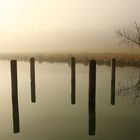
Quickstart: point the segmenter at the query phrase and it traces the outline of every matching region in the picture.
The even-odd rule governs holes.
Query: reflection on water
[[[119,82],[119,86],[117,94],[119,96],[123,95],[121,96],[131,96],[132,100],[133,100],[133,104],[136,103],[137,99],[140,98],[140,75],[138,81],[134,84],[132,80],[131,83],[131,84],[126,83],[128,84],[120,83]]]
[[[140,117],[139,108],[140,102],[137,101],[134,107],[126,100],[117,96],[113,99],[112,103],[116,103],[115,107],[110,105],[110,97],[111,99],[110,91],[114,82],[110,82],[113,76],[111,76],[112,71],[112,68],[104,65],[96,67],[96,62],[91,60],[88,67],[81,64],[76,64],[76,70],[75,67],[75,60],[72,60],[70,68],[68,64],[56,64],[58,63],[51,64],[46,62],[42,63],[36,62],[36,68],[34,63],[18,62],[18,71],[16,75],[16,61],[11,64],[12,98],[13,116],[14,133],[21,132],[15,136],[11,132],[11,107],[9,84],[1,87],[1,91],[0,102],[0,113],[2,114],[1,118],[0,131],[1,129],[0,139],[13,140],[17,139],[36,140],[42,138],[42,140],[51,139],[55,140],[60,139],[66,139],[70,140],[73,139],[90,140],[92,135],[95,140],[102,140],[106,139],[110,140],[139,139],[140,135],[138,130],[140,129]],[[135,95],[135,99],[139,97],[140,81],[138,78],[139,69],[135,68],[127,68],[129,67],[122,68],[116,67],[116,74],[112,74],[112,75],[116,75],[115,82],[116,93],[117,95],[126,94],[126,90],[134,91],[130,93]],[[10,80],[9,69],[9,61],[0,62],[1,69],[0,76],[6,76],[0,83],[2,85],[6,83]],[[35,75],[36,77],[36,88],[38,101],[34,105],[30,101],[30,94],[33,100],[35,102],[35,91],[31,95],[30,86],[30,80],[35,82]],[[133,79],[133,86],[120,86],[120,82],[124,83],[129,79]],[[3,110],[2,106],[6,106],[7,111]],[[73,107],[70,103],[70,99],[72,104],[76,104]],[[75,90],[77,97],[75,102]],[[20,125],[19,125],[19,113],[20,115]],[[133,127],[135,131],[131,129]],[[15,69],[13,72],[12,69]],[[35,83],[34,88],[35,90]]]

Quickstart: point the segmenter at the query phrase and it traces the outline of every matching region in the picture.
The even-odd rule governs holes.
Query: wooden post
[[[35,59],[32,57],[30,60],[30,69],[31,83],[31,100],[32,102],[36,102],[36,96],[35,83]]]
[[[88,104],[89,118],[89,133],[88,134],[92,136],[95,135],[96,127],[96,113],[95,102],[93,102],[89,101]]]
[[[112,62],[112,71],[111,84],[111,104],[114,105],[115,105],[115,81],[116,67],[116,61],[113,57]]]
[[[94,60],[90,60],[89,65],[89,100],[94,102],[95,100],[96,86],[96,61]]]
[[[88,103],[89,117],[89,135],[95,135],[96,127],[96,113],[95,109],[96,110],[95,106],[96,98],[96,61],[94,60],[90,60],[89,65],[89,99]]]
[[[75,104],[76,101],[75,96],[75,83],[76,85],[75,80],[76,79],[75,72],[75,57],[72,57],[71,60],[71,104]]]
[[[20,130],[19,115],[18,99],[18,89],[17,74],[17,62],[16,60],[12,60],[10,61],[11,69],[11,80],[12,94],[12,101],[13,115],[13,129],[14,133],[18,133]]]

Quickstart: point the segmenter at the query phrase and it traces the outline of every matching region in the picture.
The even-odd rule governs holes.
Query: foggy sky
[[[102,47],[112,47],[116,45],[115,37],[114,33],[115,29],[119,28],[124,25],[131,25],[135,21],[140,22],[140,15],[139,17],[140,10],[139,6],[140,4],[140,0],[77,0],[17,0],[0,0],[0,52],[13,51],[34,51],[68,49],[72,48],[77,49],[89,48]]]

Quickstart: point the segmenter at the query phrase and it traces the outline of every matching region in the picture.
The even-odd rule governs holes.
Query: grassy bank
[[[35,57],[36,60],[40,62],[46,61],[51,63],[56,62],[65,62],[69,63],[70,57],[72,56],[76,57],[76,62],[79,63],[84,63],[85,65],[89,63],[87,62],[92,59],[96,59],[97,60],[97,64],[103,64],[110,65],[111,60],[112,58],[116,58],[118,67],[119,66],[131,66],[140,67],[140,55],[136,54],[126,54],[104,53],[105,54],[97,53],[99,54],[91,53],[21,53],[17,54],[1,54],[0,57],[1,60],[8,60],[15,59],[24,61],[28,61],[31,57]]]

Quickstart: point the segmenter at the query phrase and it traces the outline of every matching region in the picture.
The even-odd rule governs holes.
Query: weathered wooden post
[[[96,111],[94,103],[93,103],[89,101],[88,105],[89,115],[89,135],[92,135],[90,136],[95,135],[96,127]]]
[[[89,65],[89,99],[88,103],[89,117],[89,135],[95,135],[96,127],[96,110],[95,106],[96,100],[96,61],[94,60],[90,60]]]
[[[17,62],[16,60],[12,60],[10,61],[11,69],[11,80],[12,94],[12,101],[13,115],[13,129],[14,133],[18,133],[20,130],[19,115],[18,99],[18,89],[17,74]]]
[[[32,57],[30,60],[30,74],[31,78],[30,76],[31,80],[31,100],[32,102],[36,102],[36,96],[35,83],[35,59]]]
[[[75,94],[75,83],[76,85],[75,81],[76,77],[75,72],[75,57],[72,57],[71,60],[71,104],[75,104],[76,103]]]
[[[112,61],[112,71],[111,84],[111,104],[114,105],[115,105],[115,82],[116,68],[116,59],[113,58]]]

